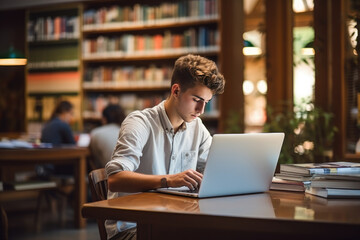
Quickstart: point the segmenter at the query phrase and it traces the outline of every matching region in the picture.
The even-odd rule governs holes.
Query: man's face
[[[206,104],[210,101],[213,95],[212,91],[206,86],[198,83],[195,87],[187,89],[185,92],[181,91],[180,92],[176,108],[178,115],[186,122],[190,122],[204,113],[204,109]]]

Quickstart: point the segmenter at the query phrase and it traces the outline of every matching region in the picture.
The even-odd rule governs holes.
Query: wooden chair
[[[91,171],[88,176],[89,182],[92,198],[93,201],[97,201],[106,200],[107,198],[107,192],[108,188],[107,183],[107,176],[104,168],[100,168],[102,169],[96,169]],[[107,239],[107,235],[105,227],[105,219],[97,219],[98,226],[101,239],[101,240],[105,240]]]
[[[0,232],[0,239],[7,240],[8,240],[8,220],[7,215],[3,207],[1,205],[0,208],[0,214],[1,216],[0,220],[1,218],[0,224],[1,222],[0,227],[1,225]]]

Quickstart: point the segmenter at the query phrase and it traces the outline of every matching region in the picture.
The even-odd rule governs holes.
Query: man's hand
[[[202,180],[203,176],[202,174],[194,170],[190,169],[180,173],[167,176],[167,183],[169,187],[178,187],[187,186],[190,190],[194,190],[199,188]]]

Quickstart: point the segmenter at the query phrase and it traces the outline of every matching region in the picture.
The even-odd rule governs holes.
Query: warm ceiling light
[[[265,80],[261,80],[257,82],[257,87],[258,91],[262,94],[266,94],[267,92],[267,82]]]
[[[245,80],[243,83],[243,91],[245,95],[250,95],[253,91],[254,90],[254,86],[253,82],[252,82],[249,80]]]

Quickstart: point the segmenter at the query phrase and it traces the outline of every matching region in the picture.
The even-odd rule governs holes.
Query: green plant
[[[224,131],[226,133],[240,133],[244,132],[243,127],[243,123],[241,119],[240,118],[240,114],[233,110],[231,111],[230,111],[227,118],[226,119],[226,127]]]
[[[333,124],[333,114],[313,105],[312,101],[303,101],[302,103],[294,107],[294,111],[285,113],[276,113],[270,108],[267,109],[268,120],[264,127],[264,132],[285,132],[285,138],[279,159],[279,163],[289,163],[322,162],[326,161],[329,156],[329,151],[331,152],[333,140],[337,129]]]

